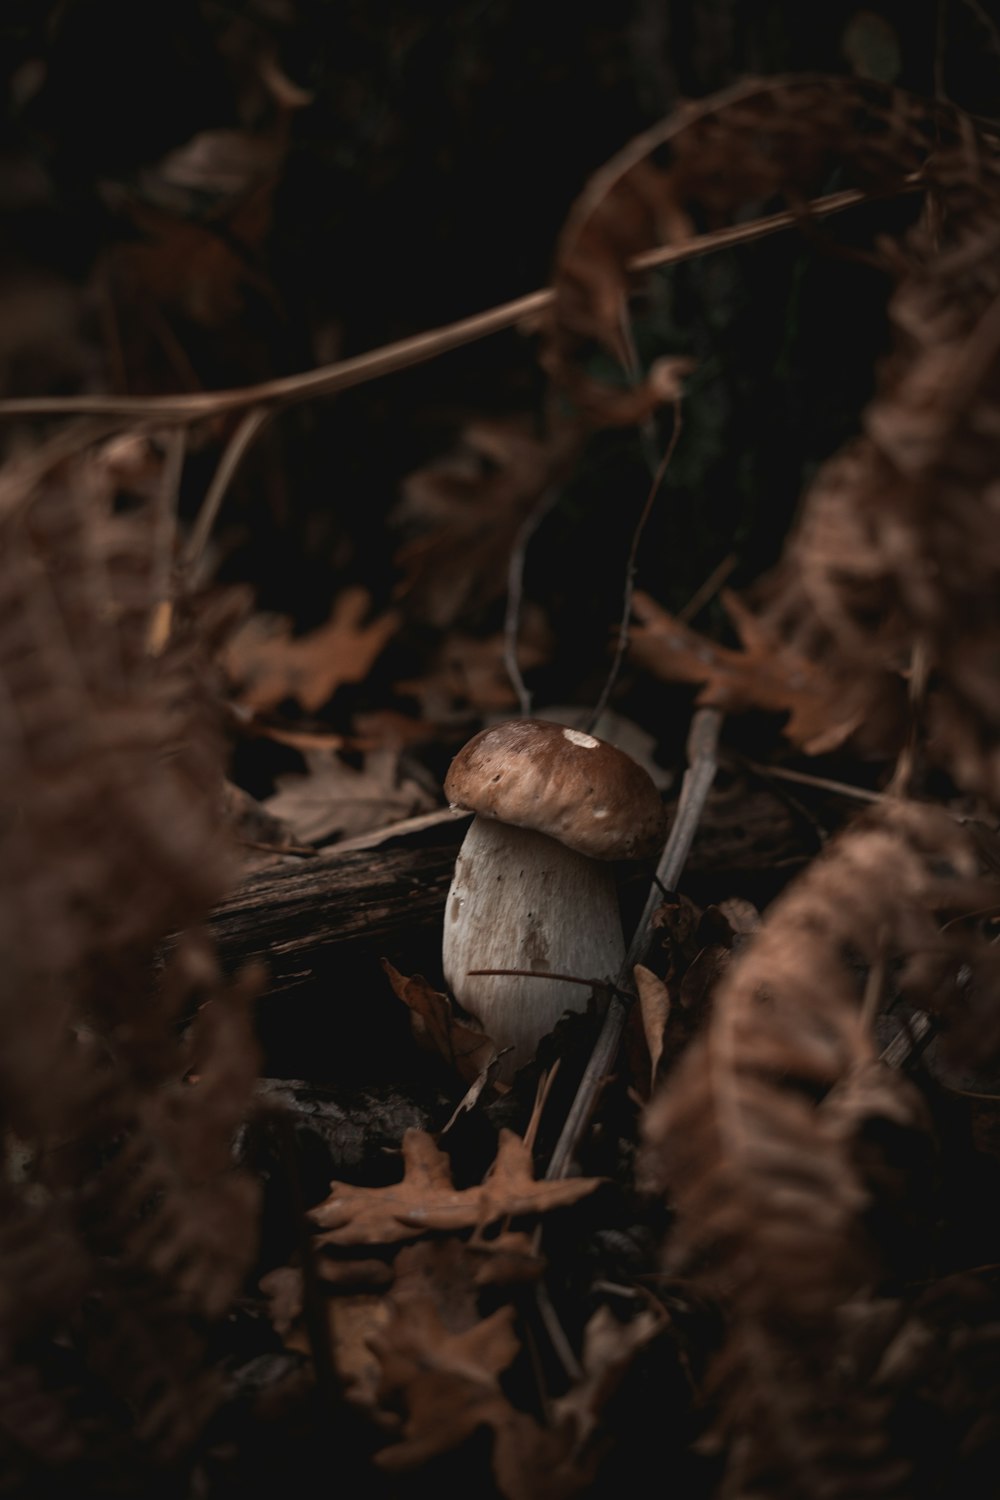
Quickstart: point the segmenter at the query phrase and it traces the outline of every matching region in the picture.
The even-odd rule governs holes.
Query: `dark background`
[[[0,376],[8,392],[206,390],[303,370],[484,309],[545,284],[558,231],[590,172],[683,97],[699,97],[749,73],[855,69],[992,117],[1000,72],[995,6],[972,0],[802,6],[795,0],[487,0],[451,5],[275,0],[233,6],[202,0],[7,1],[1,17],[7,108],[2,140]],[[639,583],[670,608],[680,607],[725,555],[735,554],[734,586],[748,585],[775,556],[808,475],[856,427],[884,341],[884,280],[852,254],[913,210],[896,204],[853,213],[828,231],[838,255],[784,236],[659,276],[635,316],[642,354],[693,353],[683,438],[641,552]],[[361,579],[381,607],[399,582],[396,532],[387,527],[405,474],[449,447],[468,419],[497,412],[540,414],[544,394],[533,339],[512,331],[348,394],[287,412],[260,442],[226,503],[214,560],[222,578],[250,581],[261,606],[292,612],[301,628],[321,622],[343,584]],[[607,633],[619,615],[625,555],[649,479],[633,434],[599,436],[532,544],[525,591],[545,608],[557,644],[534,685],[540,699],[592,700],[605,670]],[[199,133],[229,131],[273,164],[247,193],[229,192],[217,171],[200,187],[173,180],[164,162]],[[430,637],[416,609],[369,686],[371,702],[420,663]],[[213,428],[187,462],[183,508],[194,513],[227,432]],[[294,107],[261,82],[263,56],[309,101]],[[503,601],[468,611],[461,628],[487,634],[498,629]],[[333,716],[345,724],[366,699],[341,693]]]

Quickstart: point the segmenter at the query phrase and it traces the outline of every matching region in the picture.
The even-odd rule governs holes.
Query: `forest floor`
[[[1000,317],[1000,156],[990,123],[870,77],[886,33],[861,27],[859,76],[752,79],[677,110],[643,136],[615,90],[537,232],[550,261],[484,248],[479,302],[423,241],[407,264],[399,241],[421,223],[447,240],[456,208],[407,157],[403,83],[379,113],[379,45],[355,17],[350,62],[326,61],[314,88],[295,38],[233,16],[161,24],[168,82],[187,57],[193,111],[155,86],[131,147],[92,116],[76,142],[63,113],[85,45],[70,6],[37,56],[28,45],[13,78],[0,470],[0,1103],[5,1127],[0,1232],[0,1493],[207,1497],[330,1489],[388,1497],[468,1491],[523,1500],[645,1489],[654,1473],[678,1496],[993,1496],[1000,1457],[1000,1025],[997,1004],[1000,759]],[[665,814],[663,846],[608,863],[626,939],[617,973],[563,972],[567,1013],[517,1060],[450,994],[441,953],[452,879],[472,815],[444,791],[449,764],[473,735],[527,718],[617,746]],[[442,173],[466,170],[461,130],[493,76],[464,33],[444,100]],[[366,202],[340,157],[370,129],[385,148],[369,185],[377,251],[345,227]],[[560,951],[584,950],[598,920],[582,883]],[[501,967],[537,977],[533,941],[518,932]],[[394,19],[399,47],[432,48],[435,28]]]

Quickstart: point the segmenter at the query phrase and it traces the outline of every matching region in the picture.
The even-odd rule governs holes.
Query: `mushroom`
[[[586,1009],[587,987],[554,979],[469,973],[475,970],[503,969],[570,975],[583,980],[615,981],[626,952],[611,861],[655,854],[666,832],[663,804],[648,774],[625,753],[591,735],[547,721],[509,720],[476,735],[454,758],[444,785],[450,804],[477,813],[460,849],[446,907],[443,947],[444,976],[454,997],[481,1025],[499,1049],[512,1049],[502,1061],[500,1077],[505,1080],[534,1056],[539,1040],[552,1030],[563,1011]]]

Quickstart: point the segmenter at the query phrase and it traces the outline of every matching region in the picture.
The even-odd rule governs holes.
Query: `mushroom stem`
[[[479,1021],[498,1049],[512,1048],[501,1064],[500,1078],[507,1080],[534,1055],[540,1039],[552,1030],[565,1010],[586,1010],[587,989],[570,981],[511,975],[470,975],[470,969],[516,969],[580,975],[613,982],[624,958],[625,948],[612,867],[571,850],[547,835],[476,816],[459,853],[444,917],[443,964],[446,981],[456,1000]]]

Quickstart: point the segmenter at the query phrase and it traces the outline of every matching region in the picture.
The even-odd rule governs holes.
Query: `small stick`
[[[264,406],[253,406],[243,416],[225,449],[219,462],[195,520],[184,556],[184,567],[191,584],[197,583],[202,558],[225,495],[241,463],[260,431],[272,414],[270,409]]]
[[[540,1282],[536,1287],[536,1301],[542,1322],[552,1347],[571,1382],[576,1386],[582,1382],[584,1373],[576,1357],[572,1347],[559,1319],[546,1286]]]
[[[643,373],[637,350],[627,296],[623,294],[621,299],[620,316],[625,372],[636,388],[642,383]],[[662,457],[659,447],[656,422],[651,412],[642,422],[639,431],[640,443],[645,461],[651,477],[656,476]]]
[[[612,990],[616,987],[607,981],[585,978],[558,973],[537,971],[515,968],[488,968],[468,971],[466,977],[481,976],[496,976],[527,977],[572,983],[594,989],[604,988]]]
[[[646,959],[651,942],[651,921],[660,903],[659,886],[675,889],[687,859],[718,765],[718,739],[723,716],[717,708],[702,708],[695,712],[688,739],[688,766],[683,779],[676,816],[662,854],[642,914],[628,950],[599,1035],[546,1172],[547,1180],[566,1176],[599,1093],[614,1064],[625,1023],[634,983],[632,970]]]
[[[524,573],[528,548],[536,532],[560,498],[562,483],[568,472],[580,438],[575,425],[554,424],[550,464],[544,484],[530,511],[522,521],[514,540],[508,561],[506,606],[505,610],[503,660],[506,671],[517,696],[521,715],[529,718],[531,711],[531,695],[525,684],[518,659],[518,651],[523,594]]]
[[[554,302],[554,292],[545,288],[470,317],[330,365],[244,387],[160,396],[87,395],[63,397],[25,397],[0,400],[0,416],[91,415],[152,418],[161,421],[189,422],[263,403],[281,405],[330,395],[428,361],[447,352],[537,316]],[[913,176],[903,181],[893,193],[875,194],[852,189],[816,198],[795,211],[785,210],[749,222],[691,237],[682,243],[657,247],[634,257],[628,264],[633,274],[684,261],[799,226],[806,219],[839,213],[856,205],[920,189],[924,185]]]
[[[551,1067],[543,1072],[538,1081],[535,1102],[529,1122],[523,1137],[525,1146],[530,1150],[534,1149],[541,1118],[560,1068],[561,1059],[557,1058]],[[505,1228],[509,1227],[510,1220],[509,1215],[504,1221]]]
[[[741,757],[742,762],[748,770],[761,777],[790,782],[827,791],[855,800],[877,804],[886,800],[886,794],[872,791],[835,780],[781,767],[765,766]]]
[[[238,837],[237,842],[240,846],[266,853],[278,855],[286,855],[307,858],[317,857],[321,852],[316,846],[291,844],[274,844]]]
[[[916,766],[920,735],[920,715],[926,692],[931,663],[930,652],[925,638],[918,636],[912,645],[910,671],[908,676],[907,693],[910,712],[910,722],[906,740],[899,752],[895,769],[886,791],[888,797],[905,798],[909,793]]]
[[[157,656],[166,648],[171,634],[174,602],[171,581],[177,531],[177,515],[188,437],[184,428],[171,428],[164,437],[165,459],[161,478],[155,498],[155,521],[157,538],[154,554],[154,572],[149,585],[151,601],[145,629],[146,652],[151,656]]]
[[[722,586],[736,566],[738,560],[735,553],[729,553],[711,572],[676,616],[677,621],[682,624],[690,623],[711,600]]]
[[[523,589],[523,580],[527,549],[536,530],[553,507],[559,495],[559,487],[549,484],[519,529],[508,562],[507,600],[505,612],[503,657],[505,669],[517,695],[521,715],[529,718],[531,711],[531,696],[524,682],[518,659],[518,645]]]
[[[587,725],[587,732],[591,734],[606,709],[628,647],[638,550],[644,530],[666,472],[673,456],[682,431],[681,402],[676,398],[673,403],[673,428],[669,441],[656,469],[641,513],[633,534],[627,563],[621,617],[614,658],[604,686]]]

